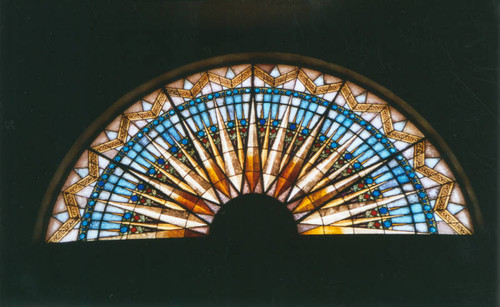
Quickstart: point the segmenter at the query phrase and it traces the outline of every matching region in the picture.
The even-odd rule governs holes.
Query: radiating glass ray
[[[199,141],[193,134],[189,127],[185,128],[189,135],[192,142],[206,170],[211,181],[216,187],[219,190],[228,197],[230,196],[229,184],[218,164],[214,161],[210,155],[204,148]]]
[[[257,127],[255,111],[255,102],[253,98],[250,111],[249,130],[247,143],[247,147],[245,167],[245,174],[246,178],[249,183],[250,187],[250,191],[255,191],[261,175],[261,164],[260,159],[258,139],[257,132]]]
[[[275,196],[279,195],[286,190],[291,186],[298,176],[301,168],[304,162],[310,148],[311,147],[324,119],[323,117],[317,124],[316,126],[308,136],[302,145],[292,158],[291,160],[285,167],[278,178],[276,187]]]

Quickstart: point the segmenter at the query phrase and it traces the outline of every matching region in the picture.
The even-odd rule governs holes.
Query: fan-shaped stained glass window
[[[425,125],[407,106],[382,91],[372,88],[374,83],[336,66],[306,64],[302,62],[259,60],[250,57],[222,65],[220,60],[181,74],[170,73],[159,79],[136,99],[121,103],[122,108],[113,113],[73,159],[61,178],[49,202],[52,207],[46,227],[46,242],[139,239],[208,236],[214,219],[224,205],[243,194],[266,194],[290,211],[299,235],[361,234],[471,234],[473,230],[468,208],[469,198],[449,161]]]

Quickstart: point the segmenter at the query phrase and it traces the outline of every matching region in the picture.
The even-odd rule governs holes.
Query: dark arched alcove
[[[210,229],[210,236],[216,241],[231,245],[249,244],[254,245],[262,245],[267,246],[282,243],[289,240],[297,235],[297,230],[295,222],[289,210],[280,202],[274,198],[261,194],[247,194],[238,197],[230,201],[222,207],[215,217]]]

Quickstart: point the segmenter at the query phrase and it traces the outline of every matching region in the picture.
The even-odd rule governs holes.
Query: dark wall
[[[270,304],[316,304],[493,305],[496,299],[497,159],[497,38],[496,1],[173,1],[75,1],[42,3],[4,0],[1,4],[1,89],[0,96],[2,177],[1,188],[1,298],[10,304],[139,304],[192,303],[231,304],[237,302],[258,302]],[[409,103],[437,130],[455,153],[475,189],[484,218],[484,231],[472,237],[303,237],[277,249],[254,246],[225,248],[204,240],[167,240],[86,244],[31,245],[31,237],[41,200],[52,176],[72,144],[97,116],[123,95],[143,83],[167,71],[191,62],[223,54],[253,51],[277,51],[311,56],[343,66],[363,75],[390,89]]]

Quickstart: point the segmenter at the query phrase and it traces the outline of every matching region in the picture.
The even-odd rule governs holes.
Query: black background
[[[149,1],[54,1],[45,3],[2,0],[1,5],[1,88],[2,144],[1,221],[2,301],[12,304],[72,304],[223,304],[246,303],[328,305],[494,305],[496,300],[497,160],[497,1],[232,1],[224,2],[182,1],[157,2]],[[303,237],[278,248],[253,245],[227,248],[205,240],[168,240],[51,245],[32,245],[31,238],[41,200],[52,176],[72,144],[97,116],[123,95],[143,83],[165,72],[188,63],[219,55],[253,51],[271,51],[301,54],[338,64],[361,74],[390,89],[405,100],[437,130],[455,153],[475,189],[484,218],[484,231],[472,237],[381,237],[377,236]]]

